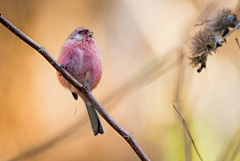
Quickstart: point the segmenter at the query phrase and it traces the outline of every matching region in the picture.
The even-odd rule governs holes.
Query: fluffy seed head
[[[238,23],[237,16],[234,14],[233,14],[231,10],[227,8],[223,8],[225,9],[220,10],[216,13],[211,15],[211,17],[209,19],[205,20],[206,26],[207,29],[212,31],[216,33],[217,34],[223,34],[223,32],[227,32],[229,31],[229,27],[234,28]]]
[[[218,47],[222,46],[223,43],[226,42],[226,37],[228,36],[235,30],[240,27],[240,20],[238,20],[236,15],[232,13],[231,9],[225,8],[221,10],[220,10],[216,13],[211,15],[211,17],[200,24],[196,24],[195,26],[200,26],[204,24],[206,25],[206,27],[203,31],[199,31],[192,39],[192,44],[191,49],[192,57],[190,57],[191,62],[189,63],[194,67],[200,66],[197,71],[201,72],[202,69],[206,67],[206,63],[208,55],[215,51]],[[229,27],[230,28],[235,28],[230,31]]]
[[[201,66],[205,67],[207,65],[205,65],[207,58],[208,55],[212,53],[209,53],[214,50],[215,46],[216,39],[212,32],[206,29],[198,32],[192,39],[192,44],[191,49],[192,57],[190,57],[191,62],[190,63],[193,67],[197,67],[200,63],[201,65]]]
[[[203,53],[203,52],[210,51],[214,49],[215,40],[215,36],[212,33],[212,32],[205,29],[206,30],[201,30],[193,37],[191,42],[192,44],[191,48],[191,52],[193,56],[197,56]]]

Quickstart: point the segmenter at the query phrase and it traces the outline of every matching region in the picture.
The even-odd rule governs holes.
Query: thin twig
[[[0,22],[17,36],[40,53],[63,77],[76,88],[88,99],[88,101],[92,103],[93,107],[97,108],[96,109],[99,113],[109,124],[111,126],[127,141],[138,156],[141,160],[145,160],[148,161],[150,160],[141,148],[137,143],[130,133],[129,133],[118,124],[106,111],[94,97],[90,91],[81,84],[68,73],[66,69],[62,68],[58,62],[54,59],[46,49],[38,44],[26,35],[13,25],[6,19],[0,14]]]
[[[238,46],[240,50],[240,45],[237,37],[236,40],[236,41],[238,45]]]
[[[203,161],[203,160],[199,152],[198,151],[194,141],[189,131],[186,123],[184,119],[179,112],[175,106],[173,105],[174,108],[178,114],[180,118],[180,120],[183,124],[189,136],[196,151],[201,161]]]
[[[235,26],[237,27],[235,27],[227,34],[222,38],[223,40],[227,38],[225,37],[228,37],[230,35],[236,30],[240,27],[240,22]]]
[[[184,59],[181,61],[179,61],[179,66],[177,70],[176,81],[176,86],[174,92],[174,103],[175,101],[177,108],[178,106],[180,111],[181,110],[185,108],[183,98],[183,89],[185,77],[185,61],[186,55],[183,51],[183,49],[180,49],[178,55],[180,56],[179,59]],[[191,142],[186,131],[183,126],[183,132],[182,130],[183,134],[184,147],[185,159],[187,161],[191,161],[192,159],[192,155]]]

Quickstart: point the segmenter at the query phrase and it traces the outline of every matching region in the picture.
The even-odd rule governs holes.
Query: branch
[[[141,160],[147,161],[151,161],[150,160],[141,148],[137,143],[130,133],[129,133],[118,124],[106,111],[94,97],[90,91],[81,84],[68,73],[66,69],[62,68],[60,64],[56,61],[44,47],[38,44],[26,35],[13,25],[6,19],[0,14],[0,22],[22,40],[40,53],[58,72],[70,83],[82,93],[86,97],[88,101],[92,103],[93,107],[97,108],[96,109],[99,113],[108,123],[116,131],[127,141],[138,156]]]
[[[236,40],[236,41],[239,48],[240,50],[240,45],[237,37]]]
[[[224,40],[229,36],[236,30],[239,29],[240,25],[240,22],[237,22],[239,23],[235,26],[237,27],[235,27],[227,34],[222,38]]]
[[[180,120],[183,124],[189,136],[196,151],[201,161],[203,161],[203,160],[199,152],[198,151],[193,139],[189,131],[186,123],[184,119],[179,112],[175,106],[173,105],[174,108],[178,114],[180,118]]]

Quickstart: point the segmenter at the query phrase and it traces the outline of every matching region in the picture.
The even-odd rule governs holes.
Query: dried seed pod
[[[191,49],[192,57],[188,58],[192,61],[190,63],[193,67],[197,67],[200,63],[200,69],[199,67],[198,72],[202,72],[201,71],[205,66],[206,68],[206,64],[207,56],[212,53],[211,52],[215,50],[217,44],[216,41],[217,36],[213,35],[214,34],[210,31],[205,29],[206,30],[199,31],[192,39],[192,44]]]
[[[217,13],[213,14],[212,14],[210,18],[204,21],[200,24],[198,25],[204,25],[202,24],[206,23],[206,28],[211,31],[215,33],[217,35],[225,36],[229,31],[229,27],[232,28],[236,27],[236,26],[239,22],[236,15],[232,13],[232,11],[230,9],[226,8],[223,9],[218,11]],[[198,26],[197,24],[196,26]]]
[[[208,51],[206,50],[211,51],[213,50],[215,46],[214,47],[216,40],[216,36],[212,34],[212,32],[205,29],[204,30],[200,30],[192,39],[191,44],[192,42],[191,51],[192,55],[194,56],[198,56],[203,52]]]
[[[225,8],[221,10],[220,10],[216,13],[211,15],[211,17],[200,24],[196,24],[195,26],[199,26],[205,24],[206,26],[205,30],[201,31],[198,32],[192,39],[192,44],[191,49],[192,57],[188,58],[191,60],[190,64],[194,67],[199,67],[197,71],[201,72],[202,69],[206,67],[206,63],[208,55],[215,51],[218,47],[222,46],[223,43],[226,42],[226,37],[228,36],[234,31],[240,27],[240,20],[238,20],[236,15],[232,13],[231,9]],[[234,28],[230,32],[229,28]]]

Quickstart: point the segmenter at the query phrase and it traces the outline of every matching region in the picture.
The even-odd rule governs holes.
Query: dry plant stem
[[[225,37],[227,37],[240,27],[240,21],[237,26],[234,28],[227,34],[222,38],[223,40],[227,38]]]
[[[189,131],[186,123],[184,119],[179,112],[175,106],[173,104],[174,109],[175,109],[179,116],[181,121],[183,124],[190,138],[197,153],[201,161],[203,161],[203,160],[199,152],[198,151],[194,141]]]
[[[240,50],[240,45],[237,37],[236,40],[236,41],[238,45],[238,46]]]
[[[236,27],[233,28],[229,33],[226,34],[224,37],[222,37],[222,40],[223,42],[221,44],[224,43],[225,41],[223,41],[224,40],[229,36],[230,36],[235,30],[239,29],[240,26],[240,22],[236,25]],[[214,48],[213,51],[215,52],[215,50],[216,50],[217,46],[216,46],[217,44],[216,43]],[[237,42],[239,41],[236,39]],[[216,42],[217,43],[217,42]],[[238,43],[239,44],[239,43]]]
[[[50,54],[43,46],[41,46],[34,41],[18,29],[13,25],[6,19],[0,14],[0,22],[17,36],[25,42],[36,50],[61,74],[64,78],[81,92],[93,105],[101,115],[109,124],[111,126],[130,144],[132,148],[141,160],[148,161],[150,160],[137,143],[134,138],[113,119],[99,103],[94,97],[90,91],[83,85],[81,84],[76,80],[63,68],[61,66]]]

